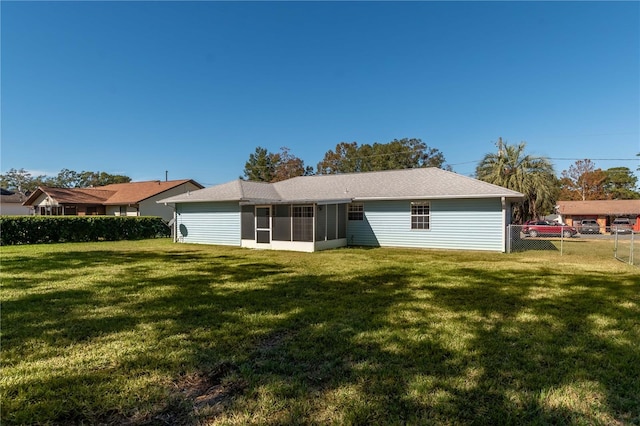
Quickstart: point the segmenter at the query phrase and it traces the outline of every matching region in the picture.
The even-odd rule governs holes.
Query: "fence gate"
[[[640,258],[636,261],[634,257],[634,248],[636,241],[637,236],[635,231],[633,231],[628,235],[617,232],[614,233],[614,257],[619,260],[632,265],[640,266]]]

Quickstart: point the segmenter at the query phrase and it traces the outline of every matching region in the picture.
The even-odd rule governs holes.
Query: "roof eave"
[[[256,205],[263,204],[265,205],[270,204],[274,205],[283,204],[316,204],[320,205],[333,204],[348,204],[354,200],[351,198],[345,198],[343,199],[281,199],[277,200],[271,199],[248,199],[240,201],[240,205]]]
[[[169,204],[192,203],[202,203],[223,202],[241,202],[242,200],[237,198],[229,199],[178,199],[166,198],[168,199],[157,200],[156,203],[161,204]]]
[[[46,194],[47,193],[41,189],[43,188],[39,187],[33,191],[33,193],[21,204],[24,206],[31,206],[34,201],[42,194]]]
[[[354,197],[353,201],[381,201],[404,200],[429,199],[427,200],[444,199],[472,199],[495,198],[504,198],[517,200],[525,198],[525,196],[521,194],[520,195],[514,194],[465,194],[461,195],[432,195],[428,196],[422,195],[405,196],[397,197],[392,196],[378,197]]]

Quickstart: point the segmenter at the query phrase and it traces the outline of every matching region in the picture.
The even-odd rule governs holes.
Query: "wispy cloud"
[[[49,176],[55,176],[59,173],[57,172],[46,171],[38,170],[26,170],[33,176],[38,176],[42,175]]]

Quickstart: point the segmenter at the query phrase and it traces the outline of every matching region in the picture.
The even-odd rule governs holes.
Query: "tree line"
[[[588,159],[577,161],[561,174],[560,183],[561,188],[560,199],[565,200],[584,200],[621,199],[639,199],[640,195],[636,189],[637,182],[637,178],[628,167],[615,167],[604,170],[596,167],[594,162]]]
[[[426,167],[438,167],[450,170],[449,166],[445,165],[445,156],[437,149],[429,147],[419,139],[395,139],[388,143],[359,144],[355,142],[339,142],[334,149],[326,152],[323,159],[317,164],[316,171],[310,166],[305,166],[304,161],[290,153],[290,148],[282,147],[279,153],[273,153],[262,147],[257,147],[245,164],[243,179],[252,181],[275,182],[299,176],[318,174],[353,173],[386,170]]]
[[[628,167],[616,167],[605,170],[596,167],[594,162],[588,159],[578,160],[558,177],[549,158],[527,155],[525,142],[513,145],[503,142],[500,137],[496,144],[497,152],[486,154],[476,167],[474,178],[523,193],[525,197],[524,201],[514,207],[514,221],[519,222],[553,213],[558,200],[640,199],[640,194],[637,187],[638,179]],[[289,148],[283,147],[279,153],[273,153],[259,146],[245,164],[243,179],[255,181],[275,182],[299,176],[319,174],[349,173],[425,167],[436,167],[451,170],[440,150],[429,147],[419,139],[395,139],[388,143],[363,144],[342,142],[336,145],[335,149],[327,151],[315,170],[309,166],[305,166],[304,161],[292,154]]]
[[[86,171],[78,172],[67,169],[62,169],[56,176],[50,177],[43,175],[34,176],[23,168],[19,169],[12,168],[6,174],[0,174],[0,187],[16,191],[23,194],[34,192],[40,186],[44,186],[62,188],[83,188],[101,186],[117,183],[126,183],[131,182],[131,178],[124,175],[116,175],[98,171]]]
[[[578,160],[558,177],[549,159],[527,154],[525,142],[511,145],[499,138],[496,144],[498,151],[486,154],[476,167],[474,178],[523,193],[525,200],[514,208],[514,221],[520,222],[554,212],[557,200],[640,199],[637,178],[628,167],[616,167],[605,170],[596,167],[595,163],[588,159]],[[295,177],[319,174],[352,173],[426,167],[436,167],[452,171],[441,150],[427,146],[420,138],[393,139],[387,143],[359,144],[355,142],[339,142],[333,150],[328,150],[315,168],[308,166],[287,147],[282,147],[279,152],[273,153],[262,147],[257,147],[246,162],[241,179],[265,182],[276,182]],[[70,188],[94,187],[117,183],[126,183],[132,181],[128,176],[86,171],[78,172],[63,168],[55,177],[33,176],[23,169],[12,169],[0,176],[0,186],[23,193],[32,192],[39,186]]]

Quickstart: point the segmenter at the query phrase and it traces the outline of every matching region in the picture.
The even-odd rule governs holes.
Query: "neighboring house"
[[[437,168],[419,168],[402,170],[347,174],[302,176],[271,184],[238,180],[158,201],[175,205],[177,233],[175,239],[182,242],[228,245],[241,247],[305,251],[313,251],[352,245],[505,251],[505,231],[511,216],[511,204],[524,198],[520,193]]]
[[[31,215],[32,211],[29,207],[23,206],[23,202],[27,199],[27,196],[23,194],[14,192],[0,187],[0,215]]]
[[[557,201],[557,210],[567,224],[571,226],[579,226],[581,220],[588,219],[596,219],[603,233],[617,217],[622,217],[629,218],[634,230],[640,231],[640,200],[593,200],[589,201]]]
[[[40,187],[29,196],[23,205],[32,207],[36,215],[101,215],[124,216],[159,216],[168,221],[173,218],[173,209],[163,204],[157,204],[157,200],[202,189],[202,185],[192,180],[183,180],[134,182],[115,184],[91,188],[62,188]]]

